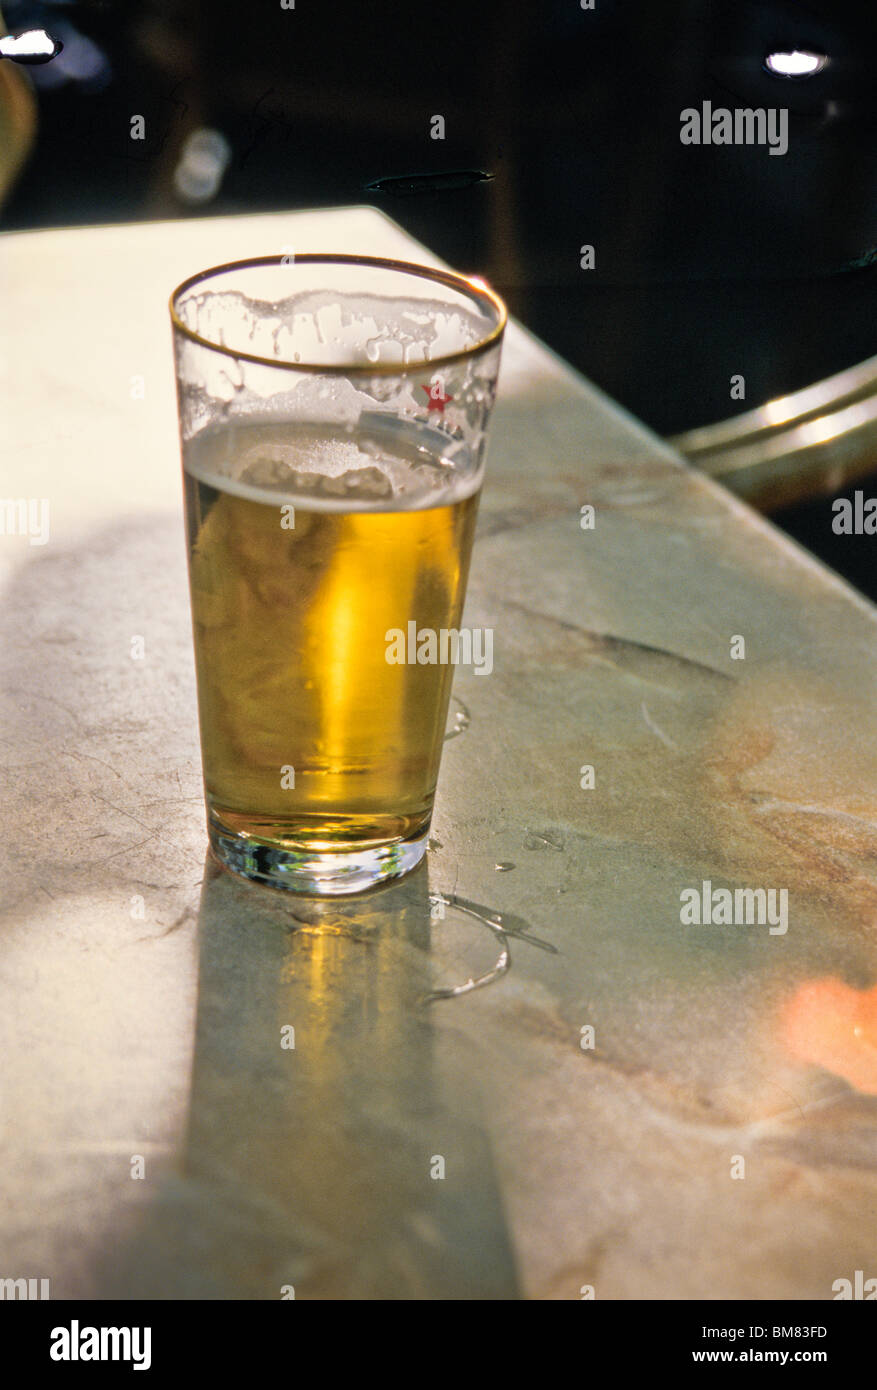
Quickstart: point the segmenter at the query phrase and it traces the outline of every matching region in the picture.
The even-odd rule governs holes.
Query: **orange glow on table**
[[[786,1051],[796,1061],[820,1066],[840,1076],[863,1093],[877,1094],[877,985],[867,990],[858,990],[834,978],[807,981],[786,1002],[781,1019],[781,1038]]]

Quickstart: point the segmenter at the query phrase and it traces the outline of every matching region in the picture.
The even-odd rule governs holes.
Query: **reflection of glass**
[[[247,877],[310,893],[350,893],[411,869],[425,853],[455,660],[468,649],[457,641],[505,319],[503,304],[480,284],[421,267],[361,257],[309,255],[266,258],[207,271],[182,284],[172,299],[203,761],[211,846],[222,863]]]

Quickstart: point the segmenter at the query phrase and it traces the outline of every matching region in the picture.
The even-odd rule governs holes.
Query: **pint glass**
[[[308,254],[262,258],[218,267],[188,278],[171,297],[204,784],[211,851],[230,871],[271,885],[317,895],[357,892],[414,868],[425,852],[447,716],[469,562],[506,315],[502,302],[481,282],[415,265],[360,256]]]

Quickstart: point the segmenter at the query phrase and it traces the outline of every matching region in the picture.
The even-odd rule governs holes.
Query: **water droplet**
[[[438,837],[432,836],[427,839],[427,851],[434,851],[443,848],[443,844]]]
[[[498,872],[502,872],[509,871],[515,868],[516,866],[513,862],[507,861],[503,861],[495,864],[495,870]]]
[[[368,359],[374,363],[378,361],[380,357],[380,345],[378,341],[374,339],[369,339],[366,343],[365,348]]]
[[[451,696],[452,701],[459,707],[454,713],[452,727],[445,732],[444,740],[447,741],[465,731],[470,726],[471,720],[470,712],[463,702],[457,696]]]

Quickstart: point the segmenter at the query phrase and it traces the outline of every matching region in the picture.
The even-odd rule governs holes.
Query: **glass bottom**
[[[304,847],[281,847],[269,841],[241,833],[233,834],[208,812],[208,834],[212,853],[222,866],[241,877],[273,887],[314,896],[333,896],[358,893],[408,873],[420,863],[426,852],[429,824],[409,839],[361,849],[340,847],[325,851]]]

